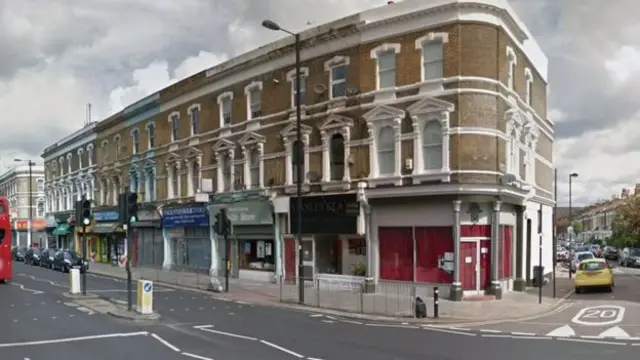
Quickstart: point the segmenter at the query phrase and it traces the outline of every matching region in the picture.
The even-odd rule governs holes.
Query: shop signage
[[[218,204],[210,206],[210,215],[214,218],[221,208],[227,209],[228,216],[233,226],[273,225],[272,208],[270,203],[266,201],[254,200],[252,201],[243,201],[224,204]]]
[[[41,230],[45,228],[45,220],[43,219],[33,219],[32,222],[32,230],[37,230],[37,231]],[[16,220],[15,225],[15,229],[17,230],[24,231],[22,230],[27,231],[28,229],[28,220],[27,220],[19,219],[21,220]]]
[[[95,222],[99,223],[100,222],[118,222],[119,220],[119,215],[118,211],[113,210],[110,210],[106,211],[97,211],[93,213],[94,218]]]
[[[302,198],[302,227],[301,229],[303,234],[357,234],[357,222],[359,214],[359,204],[355,194],[347,194],[345,195],[307,196]],[[290,201],[290,212],[289,216],[291,233],[296,233],[298,230],[298,224],[296,220],[297,198],[292,197]]]
[[[204,206],[198,204],[198,205],[176,208],[165,209],[162,214],[162,224],[163,228],[182,228],[205,227],[209,227],[209,216]]]
[[[69,213],[59,213],[54,215],[55,221],[58,223],[68,223],[71,217],[71,214]]]
[[[138,211],[138,221],[158,221],[161,219],[159,213],[155,210],[144,209]]]

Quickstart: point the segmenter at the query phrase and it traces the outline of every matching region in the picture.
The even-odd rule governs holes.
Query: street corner
[[[161,315],[155,312],[150,314],[142,314],[135,311],[137,310],[129,311],[127,309],[121,308],[117,306],[105,312],[110,316],[118,319],[137,322],[143,322],[156,321],[161,319]]]

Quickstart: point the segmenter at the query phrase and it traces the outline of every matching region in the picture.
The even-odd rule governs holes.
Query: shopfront
[[[302,247],[303,251],[303,278],[308,279],[314,278],[320,275],[339,275],[363,277],[366,273],[367,255],[366,242],[364,237],[358,234],[358,218],[360,214],[360,205],[355,194],[341,194],[339,195],[313,196],[302,197],[302,222],[301,231],[303,235]],[[285,276],[290,277],[297,276],[297,256],[295,235],[298,230],[298,224],[295,217],[297,204],[296,198],[292,197],[289,203],[290,235],[285,237],[284,252],[284,260]]]
[[[53,232],[55,228],[57,228],[58,224],[54,216],[47,216],[45,219],[45,241],[43,247],[46,248],[55,248],[56,246],[56,240],[53,234],[51,233]]]
[[[162,226],[165,238],[168,243],[165,249],[163,267],[208,272],[211,266],[212,252],[212,243],[209,225],[209,216],[205,204],[194,203],[177,207],[165,208],[162,213]]]
[[[125,234],[119,222],[119,213],[117,209],[113,208],[106,209],[94,210],[93,214],[94,220],[90,234],[88,234],[89,239],[88,244],[90,259],[95,262],[108,263],[115,265],[121,265],[121,260],[123,260],[127,250],[125,244]]]
[[[163,264],[165,251],[164,250],[164,242],[161,218],[158,210],[155,208],[143,208],[138,210],[138,221],[133,225],[134,233],[134,238],[137,239],[137,248],[138,250],[137,265],[145,267],[161,267]]]
[[[29,239],[29,219],[17,219],[14,223],[14,235],[16,238],[15,242],[21,245],[39,247],[46,247],[45,219],[32,219],[31,236]]]
[[[211,222],[215,221],[215,216],[221,208],[226,208],[228,216],[232,226],[232,234],[230,238],[231,259],[236,259],[231,263],[233,275],[243,279],[262,281],[272,281],[276,270],[277,246],[274,235],[273,212],[271,202],[266,200],[251,200],[234,202],[226,204],[217,204],[209,206]],[[218,263],[224,268],[225,248],[224,242],[221,238],[218,242]],[[222,272],[223,268],[217,271]]]
[[[55,242],[55,248],[62,249],[75,249],[75,237],[74,228],[75,220],[72,215],[73,214],[66,212],[68,213],[59,213],[54,215],[57,225],[55,229],[51,233],[54,240],[51,242]]]

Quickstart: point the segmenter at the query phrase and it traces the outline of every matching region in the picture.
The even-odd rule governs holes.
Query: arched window
[[[393,128],[389,126],[380,129],[378,137],[378,156],[379,174],[395,174],[395,145],[394,136],[395,136]]]
[[[298,141],[294,141],[292,149],[292,174],[293,184],[297,184],[298,180],[297,175],[298,177],[298,165],[304,173],[304,161],[303,144]],[[299,181],[303,181],[305,175],[303,172],[301,180]]]
[[[443,164],[442,161],[443,152],[442,141],[442,128],[440,122],[434,120],[426,123],[423,130],[423,141],[422,146],[424,170],[437,170],[441,169]]]
[[[330,144],[330,163],[331,167],[330,170],[331,180],[343,180],[345,171],[344,162],[345,151],[343,134],[336,134],[332,136]]]
[[[260,172],[260,155],[258,149],[252,149],[250,156],[250,182],[251,188],[259,188],[260,184],[259,178]]]
[[[37,217],[43,217],[45,213],[45,203],[43,202],[39,202],[37,205]]]

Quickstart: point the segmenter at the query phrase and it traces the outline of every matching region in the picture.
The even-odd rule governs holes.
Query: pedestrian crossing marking
[[[603,339],[605,338],[628,339],[632,339],[632,337],[624,330],[618,326],[614,326],[606,330],[595,336],[589,336],[589,338]],[[544,336],[557,337],[573,337],[577,336],[576,331],[572,327],[568,325],[564,325],[554,329],[546,334]]]
[[[631,337],[628,333],[618,326],[616,326],[606,330],[598,335],[600,337],[604,337],[625,338],[629,338]]]

